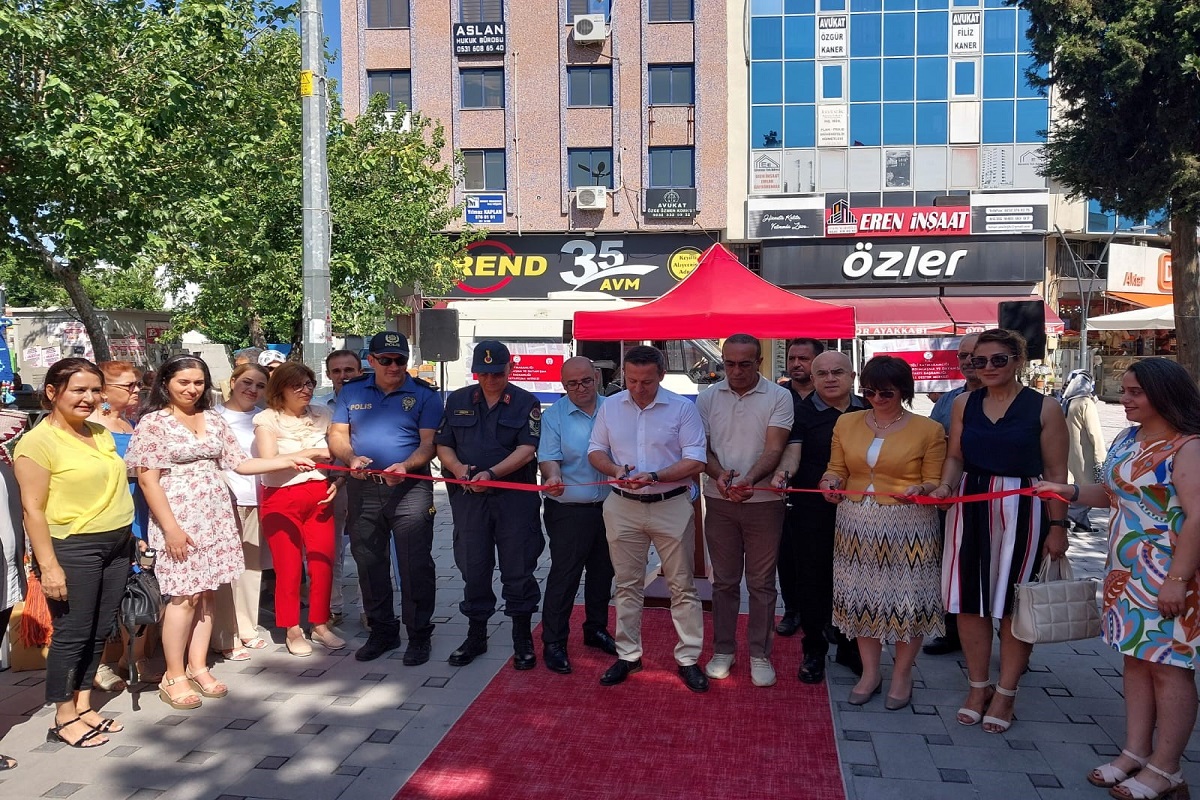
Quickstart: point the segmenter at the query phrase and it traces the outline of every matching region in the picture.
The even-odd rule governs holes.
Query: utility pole
[[[327,106],[321,0],[302,0],[300,22],[302,53],[300,84],[302,104],[303,197],[303,326],[302,335],[304,363],[324,382],[324,358],[329,351],[330,281],[330,221],[327,160],[326,156]]]

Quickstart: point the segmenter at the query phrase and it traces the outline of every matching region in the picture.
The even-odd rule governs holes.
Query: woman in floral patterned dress
[[[258,474],[283,469],[306,469],[314,465],[310,459],[296,455],[268,459],[248,458],[222,416],[211,408],[212,381],[207,367],[199,358],[185,355],[171,358],[159,370],[126,455],[126,463],[136,471],[151,512],[148,542],[161,553],[155,570],[163,594],[169,597],[161,629],[166,668],[159,697],[176,709],[198,708],[202,702],[196,693],[213,698],[226,696],[228,688],[209,673],[206,660],[213,626],[214,590],[238,577],[244,568],[241,541],[229,490],[220,472],[231,469],[240,474]]]
[[[1167,359],[1148,359],[1135,363],[1122,378],[1122,402],[1129,420],[1138,424],[1117,435],[1104,464],[1104,483],[1086,486],[1043,483],[1037,488],[1092,507],[1111,506],[1108,570],[1104,585],[1102,637],[1124,656],[1123,682],[1127,717],[1125,746],[1118,758],[1093,770],[1087,778],[1094,785],[1110,788],[1110,794],[1119,800],[1139,800],[1188,796],[1179,763],[1197,716],[1195,662],[1200,641],[1200,421],[1200,390],[1183,368]]]

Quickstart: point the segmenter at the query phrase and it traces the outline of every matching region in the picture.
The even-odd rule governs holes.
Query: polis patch
[[[415,396],[410,395],[404,397],[402,403],[403,410],[406,412],[411,411],[415,406],[417,401]]]

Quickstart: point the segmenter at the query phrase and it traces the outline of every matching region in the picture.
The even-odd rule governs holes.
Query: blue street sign
[[[505,196],[502,192],[495,194],[477,194],[467,195],[465,211],[466,223],[480,225],[503,225],[505,221]]]

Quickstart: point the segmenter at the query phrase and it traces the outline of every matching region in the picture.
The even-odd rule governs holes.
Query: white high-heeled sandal
[[[1169,787],[1158,793],[1143,783],[1135,776],[1126,779],[1109,790],[1110,795],[1117,800],[1186,800],[1189,796],[1188,786],[1184,780],[1182,770],[1172,774],[1164,771],[1148,762],[1144,769],[1155,773],[1168,781]]]
[[[995,734],[1001,734],[1006,732],[1011,726],[1013,720],[1005,720],[990,715],[982,717],[983,726],[992,725],[999,730],[989,730],[984,726],[984,732]],[[995,687],[995,693],[1013,698],[1017,695],[1018,689],[1007,689],[1001,686],[997,683]]]
[[[982,717],[981,713],[964,706],[959,709],[956,713],[956,719],[960,725],[971,726],[978,724]],[[970,688],[991,688],[990,680],[984,681],[972,681],[968,681]],[[988,697],[985,701],[984,706],[990,703],[991,697]],[[957,717],[965,717],[971,721],[965,722]]]
[[[1087,779],[1092,785],[1103,788],[1111,788],[1127,779],[1139,769],[1144,768],[1148,761],[1148,756],[1139,756],[1127,750],[1123,749],[1120,753],[1137,764],[1137,768],[1130,773],[1114,766],[1114,762],[1109,762],[1095,768],[1088,774]]]

